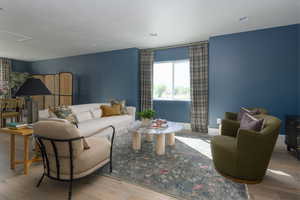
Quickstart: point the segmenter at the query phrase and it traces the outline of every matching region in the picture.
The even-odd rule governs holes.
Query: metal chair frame
[[[88,175],[78,178],[74,178],[73,153],[73,142],[79,140],[86,138],[87,137],[80,137],[68,139],[54,139],[46,137],[40,136],[38,134],[34,134],[35,141],[36,141],[40,150],[42,156],[42,160],[44,169],[43,173],[36,187],[39,187],[44,177],[46,176],[51,179],[58,180],[56,181],[70,182],[69,186],[68,199],[71,200],[72,196],[72,183],[74,180],[78,180],[88,176]],[[68,179],[61,179],[60,176],[60,167],[59,154],[57,151],[56,142],[61,143],[68,143],[69,150],[70,166],[70,178]],[[43,141],[49,141],[52,145],[54,152],[56,167],[56,176],[52,176],[50,173],[50,161],[49,161],[47,152]],[[112,157],[113,145],[115,134],[115,127],[111,125],[103,129],[112,128],[112,131],[113,130],[111,138],[110,156],[110,160],[109,163],[105,164],[103,167],[108,164],[110,164],[110,174],[112,171]]]

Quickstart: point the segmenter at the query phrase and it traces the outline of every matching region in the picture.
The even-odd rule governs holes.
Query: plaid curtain
[[[140,53],[140,83],[141,107],[141,111],[148,109],[152,109],[153,108],[152,95],[152,83],[153,69],[153,65],[154,55],[153,51],[149,50],[141,50]]]
[[[5,97],[10,97],[10,93],[11,94],[9,85],[11,69],[11,60],[4,58],[0,58],[0,95],[2,98]]]
[[[193,46],[189,47],[190,69],[190,73],[191,79],[190,77],[191,99],[191,126],[193,131],[204,133],[208,133],[208,44],[200,44],[202,45]]]

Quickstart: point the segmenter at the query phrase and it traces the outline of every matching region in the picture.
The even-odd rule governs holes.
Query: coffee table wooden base
[[[159,155],[164,155],[165,153],[165,136],[164,134],[160,134],[155,137],[157,138],[156,145],[156,153]]]
[[[146,134],[146,141],[148,142],[152,142],[153,140],[153,134]]]
[[[132,140],[132,148],[137,151],[138,150],[142,149],[141,148],[141,134],[137,132],[134,132],[132,136],[133,137]]]
[[[169,133],[171,134],[167,134],[167,144],[171,146],[175,145],[175,133]]]
[[[156,143],[155,148],[157,156],[158,155],[163,155],[165,154],[165,150],[166,138],[167,136],[167,145],[172,146],[176,145],[175,144],[175,133],[170,133],[168,134],[154,134],[156,137]],[[141,134],[137,132],[133,132],[132,135],[132,148],[136,151],[140,150],[141,148]],[[153,140],[153,134],[146,134],[146,141],[148,142],[152,142]]]

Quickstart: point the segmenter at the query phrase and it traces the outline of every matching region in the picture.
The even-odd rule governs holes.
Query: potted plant
[[[143,126],[148,126],[150,125],[152,120],[155,115],[155,111],[151,109],[147,109],[149,110],[145,110],[138,113],[139,117],[141,117],[142,125]]]

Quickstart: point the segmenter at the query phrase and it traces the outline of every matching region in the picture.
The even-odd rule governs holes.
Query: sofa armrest
[[[232,120],[237,120],[238,114],[237,113],[229,112],[225,112],[225,117],[224,115],[225,119]]]
[[[240,122],[232,120],[224,119],[223,119],[221,123],[221,131],[220,129],[221,135],[236,137],[236,136],[238,132],[239,127],[240,129]]]
[[[136,111],[136,107],[131,106],[127,106],[129,107],[126,107],[129,115],[133,116],[133,119],[135,119]]]

